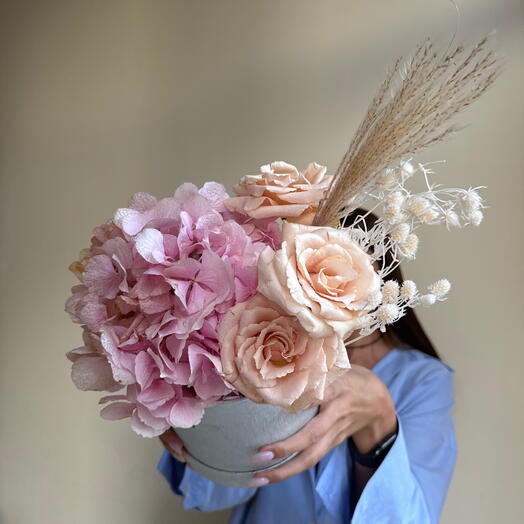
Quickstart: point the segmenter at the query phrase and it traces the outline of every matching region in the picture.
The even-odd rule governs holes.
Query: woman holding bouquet
[[[95,229],[90,245],[70,267],[82,284],[73,287],[65,306],[73,321],[83,326],[84,345],[68,352],[74,384],[81,390],[120,392],[100,398],[102,417],[111,420],[130,418],[132,428],[139,436],[160,437],[166,449],[157,467],[177,494],[183,495],[185,508],[206,511],[232,508],[231,524],[310,523],[324,524],[435,523],[439,518],[455,463],[456,448],[452,414],[453,397],[452,370],[440,360],[411,308],[444,300],[451,284],[442,278],[420,293],[415,283],[402,278],[398,263],[415,258],[419,244],[418,227],[444,224],[447,229],[482,223],[484,203],[476,188],[445,188],[429,179],[434,172],[428,164],[411,165],[410,160],[417,152],[457,131],[451,117],[469,106],[490,87],[501,69],[486,37],[470,48],[450,46],[441,54],[426,40],[405,64],[399,59],[377,93],[334,175],[327,175],[327,168],[313,161],[302,171],[281,160],[261,167],[259,174],[243,176],[230,198],[222,184],[207,181],[200,189],[188,182],[181,185],[172,196],[159,200],[147,193],[135,193],[127,208],[118,208],[112,220]],[[204,410],[232,394],[294,413],[319,405],[318,415],[290,438],[263,446],[251,458],[258,471],[247,488],[223,487],[186,467],[184,446],[172,428],[192,428],[202,421]],[[426,183],[421,191],[406,188],[406,182],[416,175]],[[356,208],[360,202],[372,202],[382,218]],[[344,216],[344,228],[333,227]]]
[[[211,511],[232,508],[231,524],[308,523],[313,521],[319,524],[425,523],[438,522],[455,463],[456,447],[451,410],[453,403],[452,370],[441,361],[412,310],[408,310],[407,314],[389,327],[385,334],[372,333],[347,347],[352,368],[336,379],[327,389],[318,414],[300,431],[286,440],[265,446],[252,459],[258,465],[300,451],[299,455],[282,466],[257,474],[250,488],[235,488],[220,486],[191,471],[184,463],[184,449],[181,441],[173,430],[168,430],[160,438],[166,449],[157,467],[166,478],[175,492],[184,496],[184,508]],[[398,267],[390,276],[398,282],[404,282]],[[376,219],[368,215],[366,221],[369,229]],[[392,255],[386,251],[386,263]]]

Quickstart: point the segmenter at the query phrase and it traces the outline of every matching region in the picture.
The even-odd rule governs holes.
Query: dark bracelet
[[[382,440],[369,452],[365,454],[360,453],[356,447],[352,438],[348,438],[348,447],[353,460],[357,463],[365,467],[374,469],[378,468],[395,441],[398,434],[398,421],[397,423],[397,427],[394,432],[390,433]]]

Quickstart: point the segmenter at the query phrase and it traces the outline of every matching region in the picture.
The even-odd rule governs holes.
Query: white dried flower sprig
[[[483,199],[477,191],[485,186],[467,189],[457,188],[443,188],[429,183],[429,178],[434,172],[428,165],[419,163],[415,168],[408,160],[400,164],[397,169],[387,169],[388,173],[384,175],[388,180],[388,185],[379,187],[377,192],[368,192],[365,196],[381,203],[384,208],[384,221],[391,225],[401,224],[405,221],[412,229],[417,225],[425,224],[434,225],[444,224],[448,227],[462,227],[469,224],[479,225],[482,219]],[[427,190],[414,194],[406,189],[405,183],[409,177],[404,176],[408,165],[410,177],[417,172],[422,175],[426,183]]]
[[[408,302],[413,299],[414,299],[418,292],[416,284],[411,280],[405,280],[402,284],[400,292],[400,297]]]
[[[353,238],[364,249],[371,252],[374,260],[381,259],[388,248],[392,252],[394,263],[388,267],[382,266],[378,272],[382,278],[386,277],[402,259],[411,260],[415,258],[419,247],[419,238],[415,231],[420,227],[426,225],[444,225],[449,229],[453,227],[460,228],[470,225],[479,225],[483,217],[484,200],[477,191],[484,186],[469,189],[453,188],[445,188],[429,183],[429,176],[435,173],[427,164],[419,163],[415,168],[409,160],[404,160],[394,169],[388,169],[384,176],[389,181],[373,193],[369,192],[366,196],[372,203],[371,207],[373,211],[382,211],[382,216],[370,230],[365,229],[364,217],[357,218],[355,222],[347,228]],[[417,174],[425,180],[426,187],[424,191],[413,193],[406,186],[406,182]]]
[[[354,223],[345,228],[354,240],[369,253],[375,262],[380,261],[378,273],[383,282],[382,290],[368,299],[368,308],[370,312],[361,322],[360,337],[377,329],[385,330],[385,326],[396,321],[404,315],[408,307],[430,306],[443,299],[450,289],[450,283],[444,279],[437,281],[428,288],[428,293],[419,294],[415,282],[407,281],[401,285],[386,278],[402,260],[411,260],[415,258],[419,247],[418,228],[428,225],[444,225],[448,228],[479,224],[483,217],[484,202],[478,191],[481,187],[465,189],[455,188],[446,188],[430,183],[429,179],[434,172],[427,163],[414,166],[409,159],[403,161],[395,168],[386,170],[384,174],[384,184],[366,195],[371,204],[370,208],[382,215],[374,224],[371,229],[367,229],[365,216],[357,216]],[[425,182],[424,190],[416,193],[407,188],[408,181],[417,176],[422,176]],[[384,255],[388,250],[391,255],[391,262],[387,265]]]
[[[405,315],[408,308],[414,308],[420,305],[425,306],[433,305],[438,301],[446,300],[446,296],[451,286],[448,280],[440,279],[427,287],[427,293],[420,293],[412,280],[406,280],[400,285],[394,280],[388,280],[383,283],[381,291],[376,292],[368,297],[367,313],[361,316],[358,321],[359,336],[354,338],[347,342],[347,346],[379,329],[382,333],[386,330],[388,325],[395,322]]]
[[[396,303],[399,297],[400,291],[400,285],[394,280],[388,280],[383,284],[382,291],[382,302],[389,304]]]

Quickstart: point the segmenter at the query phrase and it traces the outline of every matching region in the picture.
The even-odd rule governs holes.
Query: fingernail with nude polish
[[[267,463],[274,459],[274,453],[271,451],[264,451],[258,453],[254,455],[253,456],[251,460],[253,464],[257,464],[258,465]]]
[[[251,487],[261,487],[267,485],[269,482],[268,478],[264,477],[255,477],[249,482],[248,486]]]

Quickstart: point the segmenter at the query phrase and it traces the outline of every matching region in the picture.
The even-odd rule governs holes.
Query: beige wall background
[[[3,1],[0,8],[0,237],[1,245],[0,296],[1,309],[0,398],[0,521],[4,524],[152,524],[225,522],[227,514],[183,513],[180,502],[154,468],[162,450],[159,441],[135,437],[126,421],[110,423],[99,419],[96,393],[79,393],[69,379],[70,366],[63,353],[80,344],[80,328],[70,322],[62,307],[75,280],[66,268],[88,242],[92,227],[106,220],[138,190],[166,197],[183,181],[219,180],[229,187],[242,175],[256,172],[260,164],[281,158],[302,167],[314,159],[334,169],[388,65],[429,34],[447,40],[455,28],[455,10],[449,1],[384,0],[352,1],[90,1]],[[523,144],[524,6],[521,0],[458,0],[461,10],[459,37],[470,40],[497,28],[498,50],[507,57],[507,69],[494,89],[461,119],[472,124],[452,140],[430,151],[420,158],[448,161],[438,167],[440,182],[454,186],[486,185],[490,208],[482,228],[455,232],[427,229],[420,257],[404,268],[408,275],[425,283],[446,275],[455,285],[449,301],[420,314],[446,361],[456,370],[456,418],[459,458],[442,523],[524,523],[524,490],[522,304]]]

